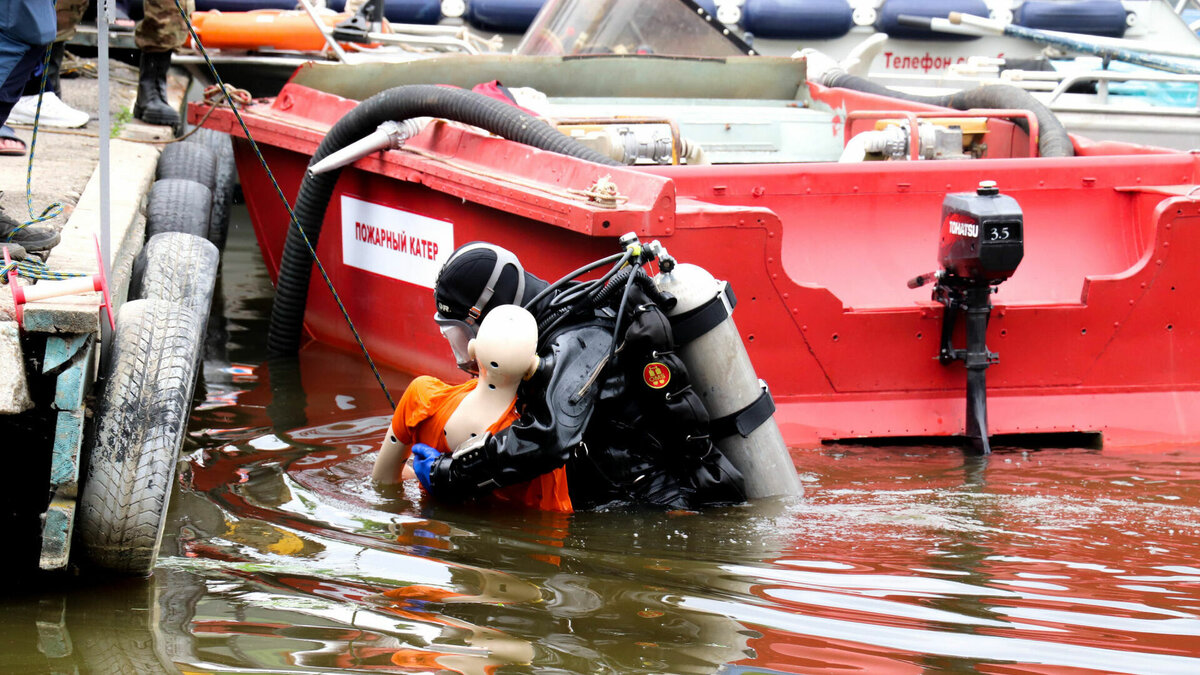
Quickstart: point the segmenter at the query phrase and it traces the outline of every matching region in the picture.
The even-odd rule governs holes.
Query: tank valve
[[[674,268],[676,264],[675,260],[668,252],[665,246],[661,244],[658,240],[654,240],[647,246],[654,258],[658,260],[660,273],[670,273]]]

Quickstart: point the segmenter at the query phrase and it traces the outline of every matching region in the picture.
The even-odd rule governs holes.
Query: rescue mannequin
[[[531,376],[538,369],[536,321],[529,312],[517,305],[506,305],[494,308],[480,325],[477,336],[467,344],[468,355],[478,366],[479,377],[459,385],[450,385],[429,376],[417,377],[402,396],[372,471],[372,479],[382,485],[396,484],[404,478],[419,476],[422,461],[466,447],[507,426],[518,417],[515,409],[517,390],[522,381]],[[553,472],[503,491],[501,499],[521,501],[530,506],[562,510],[564,500],[569,511],[569,499],[566,495],[565,476],[554,476]],[[415,473],[407,465],[409,458],[414,455]]]
[[[479,373],[479,385],[467,393],[447,422],[444,431],[448,447],[457,448],[484,432],[512,408],[520,382],[533,374],[538,366],[539,360],[536,354],[537,330],[535,319],[528,311],[516,305],[508,305],[500,308],[499,316],[490,316],[481,324],[479,335],[468,343],[468,355],[476,361]]]
[[[550,284],[527,272],[512,252],[488,242],[469,242],[458,247],[440,270],[434,291],[437,323],[461,368],[470,371],[466,346],[492,311],[509,304],[523,305],[546,327],[539,334],[541,364],[534,375],[520,386],[520,419],[450,454],[435,454],[426,462],[413,461],[423,488],[429,495],[448,503],[484,498],[533,478],[563,472],[569,482],[567,494],[573,509],[593,509],[615,504],[635,504],[686,510],[745,501],[744,478],[709,438],[709,416],[676,354],[668,318],[632,275],[623,292],[588,291],[580,282]],[[668,384],[658,386],[645,377],[649,366],[671,372]]]

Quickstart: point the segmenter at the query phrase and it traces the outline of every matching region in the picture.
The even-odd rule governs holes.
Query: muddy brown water
[[[310,345],[296,362],[265,362],[263,344],[271,292],[245,221],[232,230],[212,340],[227,347],[209,351],[201,402],[193,415],[159,565],[150,580],[53,582],[13,589],[0,600],[0,671],[27,673],[287,672],[604,673],[1200,673],[1200,447],[1161,448],[1145,451],[1004,448],[982,460],[945,447],[827,447],[792,451],[808,493],[799,501],[769,501],[697,514],[615,511],[567,516],[440,506],[422,499],[412,486],[381,495],[365,479],[391,411],[361,358]],[[408,377],[391,371],[384,377],[398,395]]]

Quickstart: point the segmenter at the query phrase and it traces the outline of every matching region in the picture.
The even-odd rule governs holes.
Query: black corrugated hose
[[[433,117],[451,120],[481,128],[505,138],[541,149],[605,165],[624,166],[618,162],[581,144],[538,119],[507,103],[466,90],[432,85],[407,85],[386,90],[363,101],[334,125],[319,146],[309,165],[373,132],[383,122],[404,120],[417,117]],[[313,263],[304,239],[296,228],[289,228],[282,256],[269,328],[268,349],[272,355],[296,354],[300,345],[308,289]],[[294,209],[298,225],[315,250],[329,201],[341,169],[317,175],[306,175],[301,184]]]
[[[939,96],[920,96],[894,90],[864,78],[851,75],[840,69],[832,69],[822,75],[821,84],[828,87],[853,89],[867,93],[960,110],[967,110],[975,108],[1000,108],[1028,110],[1035,115],[1039,127],[1038,150],[1041,157],[1065,157],[1074,155],[1073,146],[1065,128],[1051,110],[1026,91],[1011,85],[986,85],[972,89]],[[1018,124],[1028,132],[1024,120],[1017,120]]]

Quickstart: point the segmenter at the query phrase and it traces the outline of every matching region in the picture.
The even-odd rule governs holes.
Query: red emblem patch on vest
[[[655,389],[660,389],[666,386],[670,382],[671,376],[670,370],[665,364],[658,362],[653,362],[646,365],[643,371],[643,378],[648,387]]]

